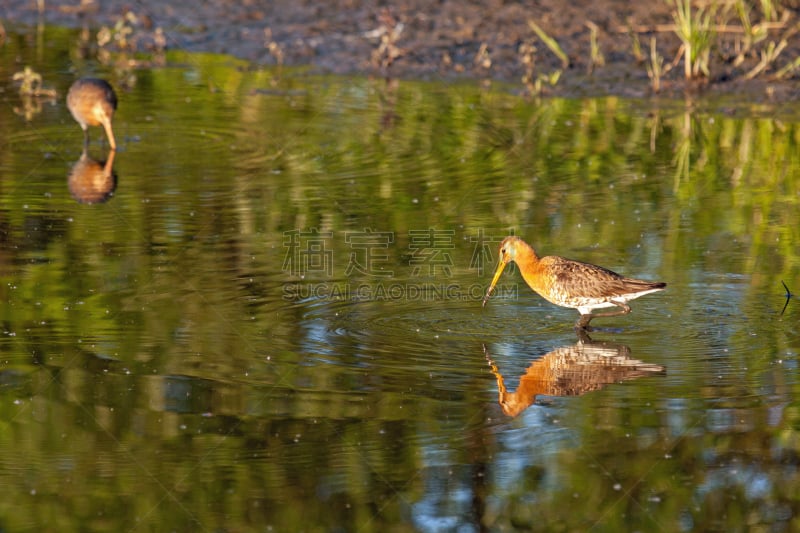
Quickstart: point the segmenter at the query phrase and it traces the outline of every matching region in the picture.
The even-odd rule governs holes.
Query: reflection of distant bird
[[[539,258],[531,246],[518,237],[510,236],[503,240],[500,247],[500,261],[494,277],[483,301],[484,306],[506,265],[512,261],[516,263],[524,280],[533,290],[552,303],[560,306],[577,309],[581,315],[575,328],[586,328],[593,317],[620,315],[630,313],[628,301],[650,293],[662,290],[667,286],[664,282],[652,282],[625,277],[602,267],[557,256],[550,256]],[[617,311],[592,314],[592,310],[607,307],[618,307]]]
[[[630,357],[630,349],[623,344],[591,341],[587,336],[575,345],[560,347],[546,354],[532,363],[520,378],[516,391],[510,392],[506,389],[503,377],[487,352],[485,355],[497,380],[499,395],[499,402],[505,414],[515,417],[535,402],[537,395],[562,396],[578,396],[590,391],[598,390],[609,384],[650,375],[663,374],[666,369],[662,366],[643,362]]]
[[[113,171],[113,163],[116,152],[111,149],[107,161],[99,162],[90,157],[85,149],[80,158],[73,166],[68,177],[68,186],[72,195],[78,202],[90,204],[106,202],[112,195],[117,185],[117,178]]]
[[[93,78],[82,78],[72,84],[67,95],[67,105],[72,115],[84,131],[84,142],[87,146],[89,141],[88,127],[102,125],[107,135],[112,150],[117,149],[111,123],[115,111],[117,107],[117,97],[111,85],[104,80]]]

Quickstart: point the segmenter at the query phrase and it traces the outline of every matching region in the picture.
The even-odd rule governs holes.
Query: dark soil
[[[524,91],[521,44],[535,45],[533,77],[564,68],[562,76],[554,86],[544,86],[547,94],[594,95],[610,94],[636,96],[653,94],[646,68],[651,36],[657,37],[658,50],[668,65],[679,55],[680,41],[665,25],[673,24],[672,7],[664,1],[632,2],[625,0],[543,0],[515,1],[403,0],[396,2],[357,0],[202,0],[174,2],[159,0],[97,0],[81,8],[78,0],[71,3],[44,1],[44,10],[40,15],[33,0],[3,0],[3,23],[9,32],[34,25],[40,19],[49,24],[88,28],[93,32],[102,26],[113,27],[127,12],[137,16],[128,20],[134,31],[127,45],[143,50],[159,47],[157,31],[163,31],[166,48],[225,53],[260,64],[311,65],[323,71],[337,73],[360,73],[397,78],[444,79],[466,78],[515,82]],[[775,81],[769,74],[800,55],[800,34],[794,35],[774,66],[754,80],[744,81],[744,74],[759,62],[759,52],[772,40],[777,42],[798,19],[795,8],[786,8],[784,28],[776,29],[738,65],[734,65],[737,33],[720,32],[717,47],[713,50],[710,77],[702,83],[684,81],[682,60],[665,77],[661,91],[668,94],[709,91],[746,95],[747,100],[789,100],[797,96],[796,80]],[[566,69],[531,29],[527,21],[532,20],[558,41],[570,60]],[[597,26],[597,39],[605,64],[592,67],[589,22]],[[631,28],[635,28],[644,58],[635,56]],[[730,25],[739,24],[731,14]]]

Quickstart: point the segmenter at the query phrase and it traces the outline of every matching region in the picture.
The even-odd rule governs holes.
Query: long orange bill
[[[107,118],[101,122],[108,137],[109,142],[111,150],[116,150],[116,144],[111,123],[111,121]]]
[[[484,306],[488,300],[498,281],[507,263],[501,260],[498,265],[497,269],[494,275],[493,279],[487,292],[482,302],[482,306]]]

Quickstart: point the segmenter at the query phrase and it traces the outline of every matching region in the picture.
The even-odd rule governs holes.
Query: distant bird
[[[500,261],[490,286],[483,300],[485,305],[506,265],[510,262],[516,262],[525,281],[533,290],[550,302],[560,306],[577,309],[581,316],[574,326],[580,329],[587,328],[592,318],[623,315],[632,311],[626,302],[641,296],[665,289],[667,283],[659,282],[652,282],[625,277],[605,268],[591,264],[556,256],[539,257],[531,246],[518,237],[510,235],[501,242],[499,254]],[[607,307],[618,307],[617,311],[592,314],[592,310]]]
[[[83,78],[74,82],[67,93],[67,106],[75,120],[79,123],[84,132],[84,145],[88,146],[89,140],[88,127],[102,125],[108,137],[111,149],[116,150],[116,144],[111,124],[114,113],[117,107],[117,97],[110,84],[104,80],[95,78]]]

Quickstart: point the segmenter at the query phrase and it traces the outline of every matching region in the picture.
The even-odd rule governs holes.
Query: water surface
[[[800,291],[798,108],[751,108],[736,102],[622,100],[617,98],[526,100],[509,87],[325,77],[301,70],[262,71],[223,57],[170,53],[164,67],[121,71],[77,59],[66,52],[75,35],[63,31],[44,48],[13,38],[1,50],[0,193],[0,468],[3,524],[10,530],[137,530],[338,530],[342,531],[681,530],[791,529],[798,520],[798,367],[800,301],[786,299],[783,284]],[[513,267],[504,274],[496,295],[481,308],[502,237],[514,233],[531,242],[539,252],[594,262],[631,276],[668,282],[668,290],[636,300],[629,316],[595,320],[591,338],[578,338],[572,328],[577,312],[554,307],[531,292]],[[91,180],[110,157],[99,128],[82,160],[82,134],[63,103],[74,70],[106,76],[119,90],[113,181]],[[54,101],[24,102],[9,81],[22,64],[32,64],[62,96]]]

